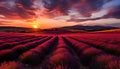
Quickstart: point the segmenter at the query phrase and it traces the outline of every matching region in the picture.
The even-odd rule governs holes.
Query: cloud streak
[[[108,18],[112,17],[115,18],[113,17],[118,18],[120,18],[120,14],[117,12],[120,12],[119,8],[120,10],[119,6],[120,8],[120,0],[113,0],[108,2],[107,2],[104,4],[103,5],[100,11],[99,11],[95,13],[93,13],[93,15],[102,14],[100,15],[96,16],[99,17],[104,17]],[[104,13],[102,13],[102,12],[103,12]]]

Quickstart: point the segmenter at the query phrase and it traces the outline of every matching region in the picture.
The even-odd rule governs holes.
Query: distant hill
[[[31,28],[18,27],[14,27],[6,26],[0,26],[0,32],[24,32],[22,33],[28,32],[32,32]]]
[[[46,29],[43,30],[46,31],[61,31],[74,32],[87,32],[100,31],[106,30],[117,29],[119,27],[106,26],[86,26],[76,25],[74,26],[69,26],[56,28]]]
[[[61,28],[68,29],[72,29],[77,30],[75,29],[79,30],[90,31],[97,31],[104,30],[117,29],[117,27],[107,26],[96,26],[98,25],[94,26],[87,26],[75,25],[76,26],[63,27]]]
[[[43,29],[39,29],[35,30],[31,28],[15,27],[4,26],[0,26],[0,32],[20,32],[24,33],[33,32],[46,33],[52,33],[50,34],[57,33],[59,34],[64,33],[79,33],[77,32],[81,33],[92,32],[100,31],[98,32],[102,31],[100,32],[105,31],[116,29],[119,29],[117,27],[107,26],[86,26],[76,25],[74,26],[70,26],[55,28]]]

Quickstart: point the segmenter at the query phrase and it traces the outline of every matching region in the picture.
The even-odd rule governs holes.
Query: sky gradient
[[[9,26],[26,27],[32,27],[35,25],[36,25],[42,29],[46,28],[59,27],[65,26],[80,25],[98,25],[109,26],[113,26],[120,27],[120,0],[0,0],[0,26]]]

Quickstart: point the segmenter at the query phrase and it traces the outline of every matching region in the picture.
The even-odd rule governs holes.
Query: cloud
[[[112,0],[106,3],[102,6],[103,9],[114,8],[120,6],[120,0]]]
[[[119,19],[120,17],[120,0],[99,0],[93,1],[95,0],[91,1],[90,0],[88,1],[89,0],[84,0],[85,3],[81,3],[85,5],[86,5],[87,8],[84,9],[83,7],[82,11],[80,5],[79,6],[80,10],[79,8],[81,14],[83,17],[84,18],[81,17],[80,19],[80,16],[76,15],[79,17],[75,17],[71,16],[71,19],[67,20],[69,23],[70,21],[77,22],[82,22],[92,20],[96,20],[110,18],[115,18]],[[88,8],[87,5],[86,4],[88,4],[89,7]],[[89,8],[89,10],[87,10],[85,9]],[[84,17],[85,15],[87,17]]]
[[[46,8],[50,10],[48,11],[54,11],[55,10],[59,11],[65,15],[69,15],[68,14],[70,10],[75,10],[81,14],[81,15],[86,16],[90,16],[93,11],[95,11],[100,8],[103,4],[103,1],[105,0],[43,0],[44,6]]]
[[[5,18],[5,16],[4,15],[0,15],[0,18]]]
[[[12,18],[15,19],[13,18],[17,19],[15,18],[24,19],[30,18],[35,16],[34,9],[32,9],[31,4],[32,6],[32,1],[30,0],[25,1],[27,0],[3,0],[5,1],[0,1],[0,9],[3,9],[1,10],[0,10],[0,14],[1,14],[8,18]]]
[[[111,26],[120,27],[120,19],[112,18],[107,18],[103,19],[99,19],[95,20],[90,20],[82,22],[76,22],[81,25],[85,25],[88,26],[86,25],[91,26],[96,25],[107,26]]]
[[[89,19],[70,19],[66,21],[70,22],[72,21],[75,22],[82,22],[87,21],[96,20],[103,19],[101,18],[91,18]]]
[[[0,3],[0,9],[4,9],[2,10],[0,10],[0,13],[5,15],[8,16],[6,15],[10,16],[13,15],[20,16],[22,18],[29,18],[37,16],[41,16],[40,15],[36,15],[36,10],[40,10],[39,14],[40,13],[41,13],[49,17],[53,17],[52,18],[59,16],[68,15],[68,16],[70,15],[70,11],[75,11],[81,15],[81,17],[95,17],[93,18],[101,17],[108,14],[109,13],[108,9],[111,8],[115,8],[119,6],[120,4],[119,0],[111,0],[113,1],[109,0],[1,0]],[[73,15],[76,16],[76,15],[77,14]],[[102,12],[105,11],[107,12]],[[117,10],[116,8],[115,10]]]
[[[42,1],[44,5],[43,6],[47,9],[49,9],[47,11],[52,13],[49,14],[57,15],[58,13],[58,16],[63,15],[68,15],[69,10],[70,10],[72,5],[77,4],[75,3],[79,2],[79,0],[42,0]]]
[[[103,18],[116,18],[120,19],[120,8],[118,9],[113,9],[109,10],[108,14],[104,15]]]
[[[17,0],[15,1],[18,7],[22,7],[26,9],[31,9],[31,10],[35,8],[32,8],[33,2],[33,0]]]
[[[101,10],[95,13],[93,13],[94,16],[101,17],[109,18],[114,17],[112,18],[116,17],[114,18],[120,18],[120,12],[119,14],[120,10],[120,0],[112,0],[110,1],[107,2],[106,0],[104,5],[103,3]],[[102,15],[97,15],[97,14],[101,14]]]
[[[94,21],[102,19],[113,18],[115,18],[120,19],[120,0],[0,0],[0,18],[8,19],[15,20],[26,20],[26,22],[27,24],[30,20],[31,22],[38,19],[40,19],[39,20],[45,17],[46,18],[56,20],[61,21],[65,21],[70,23],[71,22],[77,23],[81,22]]]

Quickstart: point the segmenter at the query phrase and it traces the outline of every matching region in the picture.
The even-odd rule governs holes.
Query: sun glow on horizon
[[[37,29],[41,26],[40,25],[39,21],[36,20],[32,22],[32,28]]]
[[[33,28],[37,29],[39,27],[37,25],[33,25]]]

